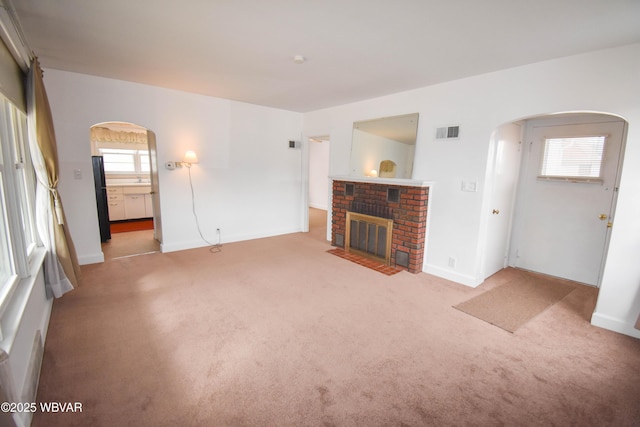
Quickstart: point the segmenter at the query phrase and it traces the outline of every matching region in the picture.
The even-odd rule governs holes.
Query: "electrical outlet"
[[[452,257],[449,257],[448,262],[448,267],[453,268],[457,267],[456,266],[456,259]]]

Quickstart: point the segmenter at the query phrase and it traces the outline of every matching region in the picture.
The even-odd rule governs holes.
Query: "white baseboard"
[[[474,288],[478,286],[483,282],[482,280],[478,281],[475,277],[463,274],[436,266],[428,264],[423,267],[423,272],[458,283],[467,286]]]
[[[592,325],[616,332],[640,339],[640,330],[636,329],[633,324],[627,323],[621,319],[615,318],[596,312],[592,315],[591,322]]]
[[[271,232],[263,233],[257,233],[242,235],[243,234],[228,236],[225,235],[222,244],[258,239],[262,238],[273,237],[280,235],[291,234],[301,232],[303,231],[300,229],[293,230],[272,230]],[[168,243],[162,243],[160,249],[162,253],[171,252],[192,249],[209,246],[208,244],[201,239],[188,241],[166,244]],[[216,241],[211,241],[215,244],[219,242]]]
[[[160,252],[164,253],[173,252],[198,248],[208,246],[208,244],[200,239],[195,241],[189,241],[173,243],[169,244],[165,243],[160,244]]]
[[[309,203],[309,207],[318,209],[328,211],[328,207],[325,205],[314,203]]]
[[[79,256],[78,259],[79,264],[82,265],[101,263],[104,262],[104,252],[100,252],[95,254],[89,255]]]

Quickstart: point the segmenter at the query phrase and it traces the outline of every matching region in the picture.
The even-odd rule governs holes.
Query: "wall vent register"
[[[448,126],[446,127],[440,127],[436,129],[436,139],[440,140],[445,139],[458,139],[459,137],[459,126]]]

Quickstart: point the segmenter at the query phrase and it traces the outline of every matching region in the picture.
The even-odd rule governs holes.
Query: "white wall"
[[[89,128],[94,124],[107,121],[131,122],[154,131],[156,135],[159,166],[170,160],[180,160],[187,149],[195,150],[201,161],[191,169],[196,199],[196,206],[203,234],[210,241],[217,242],[216,228],[221,228],[222,242],[228,242],[300,231],[302,227],[301,205],[301,150],[288,148],[288,140],[300,140],[302,125],[302,114],[127,82],[54,70],[45,70],[44,78],[51,106],[57,138],[60,164],[60,189],[72,237],[82,264],[103,261],[100,242],[91,170]],[[191,210],[191,198],[186,168],[169,171],[160,166],[159,174],[163,231],[163,252],[206,245],[199,236]],[[81,170],[82,180],[74,179],[74,169]]]
[[[640,264],[636,262],[640,249],[640,197],[640,117],[640,44],[558,59],[464,79],[305,114],[304,135],[330,134],[332,143],[330,174],[349,174],[349,156],[353,121],[418,112],[420,117],[413,178],[435,182],[430,198],[428,244],[424,270],[473,287],[482,282],[482,249],[486,244],[481,238],[485,216],[491,214],[482,209],[484,199],[489,196],[484,187],[484,182],[491,134],[499,125],[520,119],[554,112],[583,111],[603,112],[620,115],[630,123],[614,230],[594,320],[595,324],[640,337],[640,332],[632,328],[640,309]],[[455,141],[435,141],[436,127],[452,124],[460,125],[460,139]],[[462,180],[478,181],[479,192],[461,192]],[[449,257],[457,258],[456,268],[447,267]]]
[[[329,190],[329,181],[328,177],[330,148],[330,141],[323,140],[318,142],[309,142],[309,206],[315,208],[324,210],[328,210]]]

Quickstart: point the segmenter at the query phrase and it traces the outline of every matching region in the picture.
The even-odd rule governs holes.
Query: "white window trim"
[[[13,273],[4,283],[0,283],[0,340],[4,343],[4,339],[13,332],[14,327],[11,314],[20,309],[19,296],[31,291],[26,289],[31,288],[44,260],[46,251],[41,245],[37,236],[35,243],[27,245],[22,223],[21,210],[21,201],[18,188],[20,182],[17,176],[20,166],[16,161],[14,138],[23,138],[21,144],[27,144],[24,133],[19,131],[15,134],[11,132],[14,128],[12,121],[14,114],[8,108],[15,108],[8,99],[0,96],[0,146],[3,162],[0,166],[2,170],[2,180],[6,217],[7,234],[10,245],[10,255]],[[31,216],[29,220],[36,221]],[[32,224],[34,231],[36,225]]]
[[[12,257],[14,263],[15,273],[20,277],[25,277],[28,273],[29,268],[25,243],[23,236],[21,220],[19,215],[16,215],[20,202],[17,190],[17,181],[15,171],[15,165],[13,161],[15,157],[13,144],[7,143],[2,143],[2,158],[5,163],[3,173],[5,199],[7,214],[8,230],[7,230],[11,244]],[[9,130],[13,127],[6,109],[7,101],[2,98],[2,105],[0,109],[2,126],[0,126],[0,138],[4,141],[13,141],[12,135],[9,135]]]

